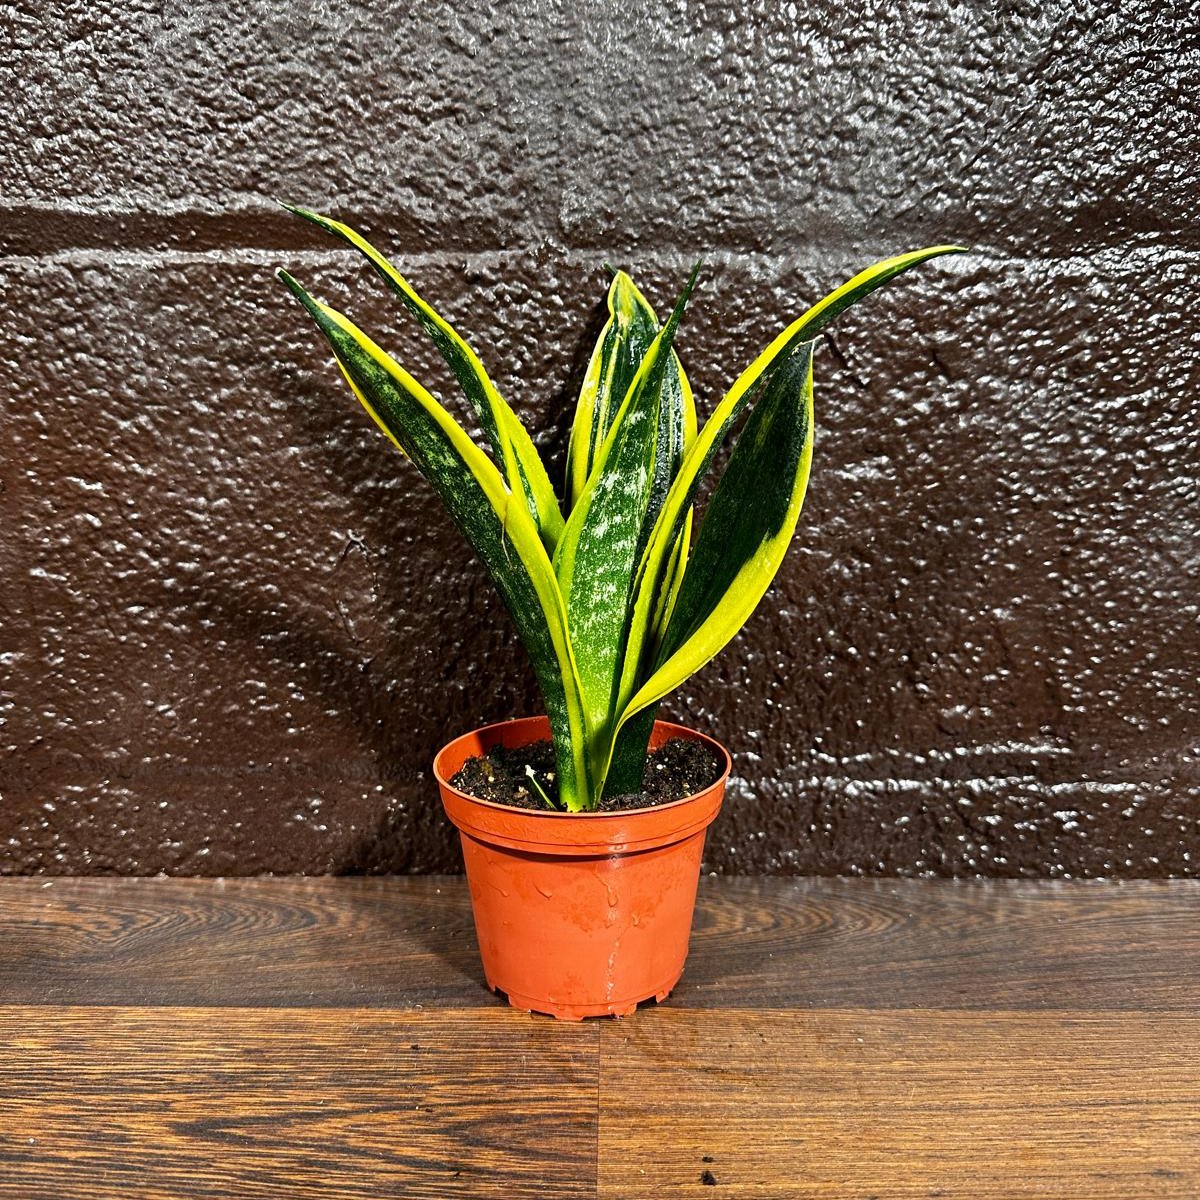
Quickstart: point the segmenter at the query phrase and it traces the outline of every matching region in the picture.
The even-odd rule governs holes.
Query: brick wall
[[[479,13],[467,5],[151,4],[0,5],[0,76],[8,120],[0,160],[0,404],[0,872],[232,873],[458,869],[427,767],[441,742],[477,723],[537,710],[536,688],[500,605],[426,488],[357,411],[312,329],[271,274],[282,263],[377,334],[413,371],[451,395],[445,370],[358,261],[272,205],[279,196],[337,214],[370,234],[471,339],[547,454],[562,462],[572,397],[601,319],[605,260],[627,266],[662,305],[699,254],[707,265],[680,344],[704,414],[739,369],[808,302],[872,259],[939,240],[970,243],[974,255],[929,266],[843,320],[817,356],[817,458],[800,534],[772,594],[735,644],[664,709],[726,741],[736,758],[729,802],[709,841],[709,865],[721,871],[1153,875],[1196,872],[1200,661],[1196,206],[1200,64],[1184,6],[1025,4],[512,4]]]

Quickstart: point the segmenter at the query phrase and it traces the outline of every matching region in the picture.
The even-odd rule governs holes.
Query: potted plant
[[[793,322],[746,368],[700,429],[688,381],[673,344],[696,279],[695,269],[664,323],[624,271],[612,272],[606,322],[587,367],[574,419],[562,503],[526,429],[492,383],[474,351],[367,241],[341,222],[295,207],[294,212],[358,250],[396,294],[447,361],[488,440],[490,457],[428,391],[342,314],[315,299],[285,271],[279,275],[315,320],[353,392],[382,430],[434,486],[459,529],[487,567],[532,661],[547,715],[501,723],[460,736],[437,753],[434,768],[446,812],[460,832],[485,977],[516,1006],[569,1019],[631,1012],[643,1000],[666,997],[683,970],[706,831],[720,807],[731,760],[723,747],[700,733],[655,720],[660,701],[718,653],[739,631],[766,591],[791,541],[805,492],[812,452],[814,339],[838,314],[910,267],[959,247],[938,246],[882,261],[848,281]],[[647,755],[672,746],[707,761],[707,775],[677,797],[644,795]],[[696,528],[692,517],[698,489],[739,417],[749,413]],[[511,794],[479,796],[464,780],[483,762],[488,780],[509,769]],[[549,767],[535,768],[536,751],[548,738]]]

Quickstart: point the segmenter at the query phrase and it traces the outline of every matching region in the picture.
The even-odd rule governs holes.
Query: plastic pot
[[[435,757],[434,770],[447,816],[459,830],[485,978],[490,988],[504,993],[512,1006],[569,1020],[602,1015],[628,1015],[645,999],[664,999],[680,978],[686,958],[706,830],[719,812],[731,764],[728,753],[719,743],[693,730],[661,721],[654,723],[651,749],[677,736],[701,742],[713,750],[721,762],[721,776],[702,792],[670,804],[625,812],[574,814],[519,809],[476,799],[452,787],[449,781],[468,758],[482,755],[494,746],[517,747],[551,737],[547,718],[534,716],[487,726],[453,740]]]

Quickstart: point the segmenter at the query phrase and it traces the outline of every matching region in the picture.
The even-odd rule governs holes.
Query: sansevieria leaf
[[[730,429],[773,369],[804,341],[812,339],[841,313],[884,284],[922,262],[941,255],[964,252],[960,246],[937,246],[880,261],[857,275],[819,301],[783,331],[739,376],[690,446],[669,491],[638,569],[618,707],[621,712],[644,682],[645,641],[652,636],[654,612],[662,595],[674,548],[701,483]]]
[[[662,456],[678,462],[682,452],[682,417],[675,421],[673,430],[661,419],[672,342],[697,274],[693,272],[670,318],[650,346],[611,425],[585,489],[568,520],[553,562],[566,603],[567,615],[592,742],[611,721],[631,585],[639,558],[669,485],[672,472],[657,469]]]
[[[368,413],[395,444],[401,447],[437,490],[450,515],[488,569],[510,613],[532,661],[548,710],[558,759],[560,800],[574,811],[586,806],[591,797],[586,735],[578,678],[566,625],[566,613],[550,560],[531,516],[494,465],[436,399],[342,314],[315,300],[285,271],[279,275],[302,303],[330,343],[338,363]]]
[[[573,509],[584,490],[612,422],[647,351],[659,331],[659,323],[652,309],[624,271],[614,273],[607,297],[608,319],[602,330],[590,359],[578,400],[568,448],[568,510]]]
[[[625,719],[660,699],[710,660],[740,630],[768,588],[791,541],[806,490],[811,460],[813,431],[812,343],[801,343],[773,370],[734,448],[706,509],[658,656],[659,666],[631,699],[622,715]]]
[[[563,517],[544,466],[526,429],[495,387],[479,359],[465,340],[422,298],[384,256],[350,226],[304,208],[284,204],[288,210],[329,232],[361,253],[424,329],[448,364],[481,423],[512,490],[523,497],[544,541],[552,553],[563,526]]]
[[[578,400],[569,444],[567,473],[569,509],[573,509],[591,477],[605,439],[638,370],[660,328],[655,311],[626,272],[615,271],[607,298],[609,318],[602,330],[592,354]],[[660,422],[663,439],[679,442],[678,451],[660,457],[659,470],[675,471],[681,454],[689,447],[696,434],[696,411],[691,387],[676,352],[672,348],[664,378]]]

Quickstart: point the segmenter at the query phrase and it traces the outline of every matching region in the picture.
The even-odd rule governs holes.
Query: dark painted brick
[[[949,236],[972,242],[976,256],[934,266],[845,319],[819,352],[816,468],[800,537],[774,592],[733,647],[670,702],[670,713],[715,733],[735,752],[735,779],[707,855],[719,871],[1191,875],[1200,846],[1197,404],[1196,90],[1200,64],[1180,11],[1135,2],[1117,20],[1097,6],[694,5],[624,10],[354,6],[331,27],[326,5],[199,5],[162,17],[161,6],[93,4],[3,10],[0,81],[12,109],[0,169],[0,405],[0,797],[0,871],[198,872],[456,869],[458,855],[435,799],[427,764],[443,739],[474,724],[537,708],[536,689],[498,603],[422,483],[365,421],[271,270],[283,262],[396,348],[411,370],[445,388],[448,377],[365,271],[268,202],[284,194],[357,218],[472,338],[549,455],[562,459],[570,399],[601,317],[604,259],[632,266],[664,305],[698,252],[709,262],[682,344],[703,407],[803,304],[873,257]]]
[[[541,243],[638,250],[654,245],[790,252],[829,240],[915,242],[945,235],[996,248],[1094,247],[1165,232],[1193,238],[1191,174],[1200,143],[1190,99],[1200,81],[1200,54],[1186,38],[1194,22],[1185,7],[1140,0],[1115,10],[1103,5],[814,3],[571,5],[501,5],[473,11],[452,4],[195,3],[183,6],[80,2],[8,15],[9,52],[0,59],[2,93],[20,98],[7,124],[4,194],[18,211],[5,236],[20,247],[145,239],[180,246],[301,239],[269,206],[273,196],[300,198],[358,215],[394,214],[409,245],[488,249]],[[106,228],[97,213],[124,219]]]

